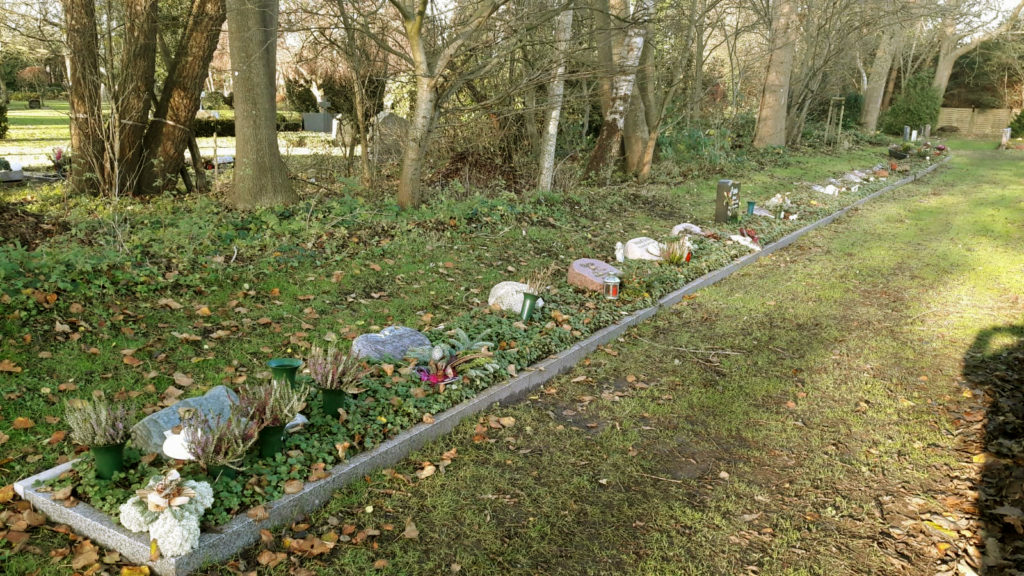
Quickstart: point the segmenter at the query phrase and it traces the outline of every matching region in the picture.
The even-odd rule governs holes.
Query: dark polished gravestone
[[[715,209],[715,223],[724,223],[738,219],[740,199],[739,200],[740,187],[740,183],[730,180],[724,179],[718,181]]]

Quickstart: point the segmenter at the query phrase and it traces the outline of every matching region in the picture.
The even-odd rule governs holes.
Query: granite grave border
[[[586,356],[625,333],[628,329],[650,318],[663,308],[677,304],[686,296],[714,284],[765,256],[786,247],[809,232],[830,223],[882,194],[912,182],[945,164],[952,157],[948,155],[919,172],[903,178],[829,215],[788,234],[757,252],[750,253],[696,279],[660,299],[655,305],[629,314],[614,324],[600,330],[562,352],[535,364],[516,377],[491,387],[438,415],[432,424],[418,424],[376,447],[332,468],[328,478],[306,484],[301,492],[286,496],[265,506],[269,517],[259,522],[241,513],[214,532],[204,532],[195,551],[183,556],[150,561],[150,545],[147,533],[130,533],[105,514],[84,503],[68,508],[50,498],[49,494],[38,490],[36,486],[69,470],[74,462],[65,463],[15,483],[15,492],[54,521],[69,525],[75,532],[86,536],[101,545],[116,550],[128,561],[148,566],[159,576],[184,576],[205,566],[228,559],[258,541],[260,530],[278,527],[322,507],[337,490],[354,480],[397,463],[428,443],[449,433],[464,419],[498,404],[518,401],[551,379],[571,369]]]

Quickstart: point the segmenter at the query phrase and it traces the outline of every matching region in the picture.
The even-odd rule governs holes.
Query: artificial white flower
[[[173,470],[165,476],[154,476],[144,489],[120,506],[120,521],[124,527],[134,532],[149,531],[151,539],[156,541],[162,555],[166,557],[175,557],[190,553],[198,544],[200,533],[200,521],[205,511],[214,501],[212,486],[205,482],[185,481],[179,484],[180,476],[177,471]]]
[[[133,532],[141,532],[147,530],[149,525],[156,519],[156,515],[149,513],[146,507],[137,496],[133,497],[119,507],[120,513],[119,518],[120,522],[124,527]]]
[[[198,545],[200,533],[199,518],[183,513],[180,520],[166,510],[149,528],[151,539],[156,540],[161,553],[165,557],[174,557],[186,554],[192,550]]]

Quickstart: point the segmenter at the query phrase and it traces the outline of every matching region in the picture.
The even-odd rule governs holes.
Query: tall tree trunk
[[[226,15],[224,0],[194,0],[173,62],[169,64],[169,72],[145,137],[146,160],[144,161],[140,189],[146,193],[153,193],[174,188],[177,181],[177,176],[183,163],[183,153],[192,134],[191,128],[200,105],[201,93]]]
[[[299,198],[293,189],[278,147],[276,127],[276,51],[278,24],[278,0],[228,0],[227,5],[232,68],[235,86],[235,108],[241,112],[235,119],[236,151],[233,184],[227,196],[228,204],[242,209],[293,203]]]
[[[75,56],[70,59],[70,83],[69,99],[71,118],[72,171],[70,185],[73,192],[99,194],[104,160],[104,147],[100,89],[100,72],[98,54],[98,41],[96,25],[95,4],[92,0],[64,0],[63,5],[66,26],[68,52]]]
[[[368,126],[365,107],[366,98],[364,82],[366,78],[364,71],[367,67],[363,54],[357,43],[355,26],[346,5],[347,0],[335,0],[342,20],[349,57],[353,60],[353,92],[356,121],[361,151],[360,155],[361,181],[364,187],[373,186],[374,174],[369,157]]]
[[[593,176],[611,167],[618,155],[628,105],[634,89],[637,69],[644,44],[648,21],[653,5],[653,0],[638,0],[633,15],[633,22],[628,28],[625,35],[617,74],[612,81],[611,106],[604,118],[600,134],[588,161],[586,172],[589,176]]]
[[[867,76],[867,83],[864,93],[864,103],[860,120],[865,130],[871,132],[876,131],[886,84],[895,55],[899,48],[900,42],[897,28],[883,30],[875,56]]]
[[[1024,0],[1021,0],[1007,16],[999,26],[986,32],[974,36],[968,43],[957,46],[965,36],[956,32],[956,21],[951,17],[945,18],[941,24],[939,31],[940,40],[938,57],[932,85],[939,94],[940,98],[944,96],[955,61],[982,43],[1007,32],[1015,25],[1024,9]]]
[[[772,38],[772,46],[758,115],[753,147],[760,148],[771,146],[784,146],[786,142],[786,121],[788,106],[788,95],[796,48],[797,4],[796,0],[779,0],[773,7]]]
[[[419,190],[421,173],[426,149],[429,143],[437,100],[437,93],[434,78],[426,74],[417,73],[415,106],[411,122],[409,136],[404,149],[397,199],[399,205],[403,210],[418,206],[421,201]],[[426,57],[424,49],[423,57]]]
[[[547,87],[547,109],[540,149],[538,189],[544,191],[550,190],[552,185],[557,138],[564,93],[564,84],[566,68],[566,57],[571,37],[573,12],[571,8],[561,12],[556,21],[554,35],[555,39],[556,65],[552,80]]]
[[[117,102],[119,121],[116,153],[119,191],[124,194],[133,195],[142,170],[145,133],[152,101],[157,44],[157,0],[125,0],[125,29],[124,48],[120,71],[114,96]]]

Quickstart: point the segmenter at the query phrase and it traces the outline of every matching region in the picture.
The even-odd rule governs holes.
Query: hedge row
[[[196,118],[193,124],[193,130],[196,137],[210,137],[215,134],[219,136],[235,136],[235,123],[234,118]],[[281,114],[277,114],[277,132],[294,132],[301,131],[303,127],[301,120],[293,120],[288,118]]]

